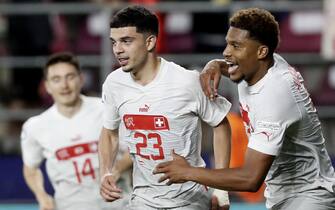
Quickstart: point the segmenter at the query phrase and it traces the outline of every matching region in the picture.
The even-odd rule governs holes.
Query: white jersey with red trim
[[[186,70],[180,66],[161,58],[160,68],[154,80],[143,87],[134,81],[130,74],[119,69],[111,73],[107,78],[103,86],[103,101],[105,106],[104,117],[104,127],[113,130],[119,128],[119,139],[127,143],[134,162],[133,181],[134,195],[139,197],[148,205],[155,207],[170,208],[183,206],[196,201],[203,191],[202,186],[193,182],[187,182],[183,184],[174,184],[168,187],[165,183],[158,183],[159,175],[152,175],[153,170],[158,163],[172,159],[171,154],[172,149],[178,154],[184,156],[191,165],[203,167],[206,165],[200,155],[201,149],[201,119],[212,126],[218,125],[225,117],[232,105],[224,98],[220,97],[214,102],[209,101],[202,92],[200,85],[198,72]]]
[[[303,83],[303,79],[300,74],[294,69],[279,55],[274,55],[275,62],[264,77],[253,86],[248,86],[245,81],[241,82],[238,86],[240,105],[242,117],[249,135],[249,142],[248,147],[265,154],[276,156],[276,157],[265,180],[267,185],[265,196],[267,199],[266,207],[270,208],[288,198],[293,197],[297,194],[306,194],[310,191],[320,187],[325,189],[330,192],[334,193],[335,189],[335,174],[329,157],[325,148],[325,140],[322,133],[321,126],[316,110]]]
[[[56,106],[54,105],[40,115],[31,118],[24,123],[21,136],[22,153],[24,164],[30,167],[39,167],[42,161],[46,158],[46,167],[48,176],[54,188],[56,204],[58,209],[71,209],[75,210],[78,203],[82,205],[81,209],[91,209],[93,205],[95,209],[103,209],[104,202],[99,193],[99,185],[98,181],[99,177],[98,170],[99,165],[97,152],[98,148],[98,140],[102,126],[102,115],[103,107],[100,99],[91,97],[81,96],[83,102],[79,111],[73,117],[68,118],[60,114],[57,110]]]

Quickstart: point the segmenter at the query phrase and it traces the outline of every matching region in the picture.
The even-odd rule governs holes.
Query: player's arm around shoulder
[[[229,77],[228,72],[228,65],[225,60],[221,59],[215,59],[210,61],[205,65],[205,66],[201,72],[200,77],[201,85],[203,90],[205,94],[210,100],[214,100],[218,95],[218,88],[221,77],[221,75],[223,75],[227,77]]]
[[[117,187],[116,183],[119,177],[119,173],[113,173],[112,169],[113,169],[117,154],[119,145],[118,133],[118,129],[111,130],[103,127],[100,135],[99,142],[99,149],[100,177],[101,184],[100,188],[100,192],[103,198],[107,201],[111,202],[120,198],[122,193],[121,189]]]

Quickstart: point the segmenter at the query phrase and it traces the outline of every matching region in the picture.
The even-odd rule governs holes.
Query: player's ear
[[[146,39],[146,46],[148,51],[151,52],[155,49],[157,40],[157,36],[153,35],[149,35]]]
[[[260,45],[258,48],[258,52],[257,53],[258,59],[262,59],[266,58],[269,52],[269,50],[268,46],[264,45]]]

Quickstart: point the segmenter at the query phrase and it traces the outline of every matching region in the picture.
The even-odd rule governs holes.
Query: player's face
[[[111,28],[110,33],[110,38],[112,42],[113,51],[117,60],[125,72],[131,72],[135,73],[141,69],[145,64],[147,60],[149,50],[147,41],[145,35],[136,31],[136,27],[123,27],[119,28]]]
[[[231,64],[228,70],[229,75],[231,80],[235,82],[239,82],[244,79],[250,85],[255,84],[259,80],[258,76],[259,68],[259,63],[258,56],[259,48],[261,45],[258,41],[254,40],[249,37],[249,31],[240,29],[234,27],[230,27],[226,36],[227,45],[223,53],[224,58]]]
[[[48,92],[52,97],[55,103],[59,105],[68,106],[75,106],[80,100],[80,93],[83,83],[83,79],[80,73],[76,69],[73,65],[66,63],[56,63],[56,64],[49,66],[46,80],[45,85],[46,83],[46,88]]]

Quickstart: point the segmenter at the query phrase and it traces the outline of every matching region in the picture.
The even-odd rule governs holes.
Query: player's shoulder
[[[87,96],[83,95],[81,96],[85,103],[90,104],[88,105],[92,105],[101,106],[102,104],[101,98],[93,96]]]
[[[123,71],[121,67],[117,69],[108,74],[108,76],[106,78],[105,83],[110,83],[121,82],[125,80],[129,79],[129,73]]]
[[[199,77],[199,72],[195,70],[191,70],[184,67],[171,61],[168,61],[164,59],[162,59],[162,64],[167,66],[168,70],[171,72],[176,72],[174,73],[189,75],[195,77]]]
[[[173,62],[162,59],[162,63],[166,66],[170,80],[173,81],[180,81],[184,83],[185,84],[190,84],[188,83],[194,84],[195,82],[198,83],[199,81],[199,77],[200,73],[196,70],[193,70],[187,69],[184,67],[180,65]]]
[[[54,105],[52,106],[43,112],[37,115],[31,117],[26,120],[23,125],[23,128],[31,130],[38,129],[42,127],[44,125],[48,125],[48,124],[52,119],[52,113],[54,110],[52,109],[55,109]]]
[[[285,61],[282,57],[277,54],[274,55],[275,61],[275,63],[273,67],[269,69],[269,73],[270,75],[266,84],[268,88],[268,90],[272,92],[272,94],[275,93],[278,95],[286,95],[290,92],[292,91],[292,85],[296,82],[298,83],[299,82],[298,75],[300,75],[296,70]],[[298,79],[297,81],[295,81],[295,77]]]
[[[103,111],[103,104],[101,98],[97,97],[81,95],[82,99],[83,99],[84,105],[83,109],[85,109],[87,111],[92,114],[94,113],[98,113]]]
[[[292,82],[292,77],[290,72],[292,67],[283,59],[280,56],[279,60],[277,59],[273,67],[269,69],[268,73],[264,76],[266,77],[264,82],[263,87],[261,87],[259,99],[262,104],[262,112],[266,113],[270,112],[278,118],[278,119],[283,118],[286,113],[294,113],[297,101],[295,100],[292,87],[293,83]]]
[[[264,82],[264,87],[261,88],[260,93],[260,99],[262,99],[264,108],[265,107],[277,107],[282,106],[285,104],[290,104],[294,101],[292,97],[291,96],[291,91],[290,86],[288,81],[282,73],[278,72],[270,72],[272,73],[268,76],[267,81]]]

